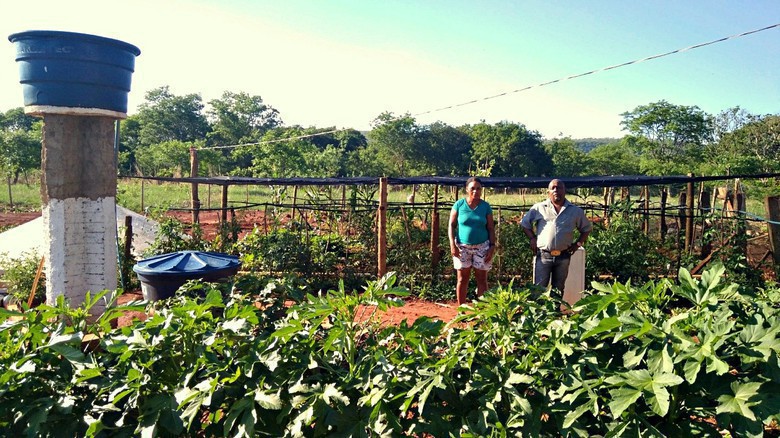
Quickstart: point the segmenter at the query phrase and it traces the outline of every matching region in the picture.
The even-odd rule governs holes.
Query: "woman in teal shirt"
[[[465,304],[471,272],[473,269],[477,284],[477,297],[481,296],[487,289],[487,273],[491,268],[496,246],[492,209],[489,203],[481,199],[482,195],[482,181],[476,177],[472,177],[467,180],[466,187],[466,197],[457,201],[453,206],[450,215],[448,231],[450,246],[454,267],[457,272],[457,281],[456,292],[458,305]]]

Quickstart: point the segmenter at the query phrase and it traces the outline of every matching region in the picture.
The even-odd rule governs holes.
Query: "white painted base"
[[[106,289],[114,291],[117,286],[117,254],[115,197],[108,197],[95,200],[84,198],[72,198],[64,200],[52,199],[43,207],[45,268],[46,276],[46,294],[48,303],[54,303],[59,295],[63,295],[72,307],[80,305],[84,300],[87,290],[95,293]],[[92,315],[100,314],[105,310],[102,304],[93,308]]]

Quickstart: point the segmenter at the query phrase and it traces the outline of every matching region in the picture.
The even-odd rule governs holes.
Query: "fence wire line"
[[[257,185],[280,186],[288,186],[379,185],[379,177],[294,177],[286,178],[221,176],[213,177],[152,177],[121,175],[120,178],[136,179],[165,182],[207,184],[225,186]],[[780,173],[765,173],[761,174],[750,174],[699,176],[672,175],[664,176],[633,175],[558,177],[570,189],[581,188],[628,187],[660,185],[669,185],[739,179],[755,179],[780,178]],[[488,188],[547,188],[552,177],[481,177],[483,185]],[[436,185],[454,187],[463,187],[467,177],[462,176],[428,176],[424,177],[387,177],[387,183],[391,186],[418,185]]]
[[[756,33],[780,27],[780,22],[766,27],[736,34],[707,42],[697,44],[683,48],[670,51],[605,67],[545,82],[540,83],[482,98],[473,100],[414,114],[416,116],[428,114],[449,109],[468,105],[533,89],[590,75],[627,66],[644,62],[688,51]]]
[[[269,207],[333,213],[374,213],[379,205],[378,201],[364,202],[365,206],[343,206],[338,202],[330,202],[298,203],[294,204],[270,202],[266,203],[253,203],[235,202],[242,205],[230,205],[226,210],[244,210],[255,209],[259,207]],[[670,204],[665,209],[660,207],[648,208],[632,208],[628,213],[634,215],[648,217],[687,218],[704,218],[704,216],[694,214],[690,215],[683,213],[687,209],[687,205],[677,204]],[[720,219],[766,223],[773,225],[780,225],[780,222],[768,219],[743,210],[732,210],[719,207],[697,207],[693,209],[708,212],[720,213]],[[434,203],[418,202],[414,203],[390,202],[386,205],[388,211],[399,212],[406,209],[411,210],[429,210],[434,208]],[[584,209],[593,213],[605,212],[605,216],[623,210],[614,208],[610,205],[589,202],[578,204]],[[494,214],[498,210],[522,213],[530,208],[534,204],[519,204],[513,205],[491,204]],[[449,211],[453,202],[443,201],[437,203],[436,212]],[[183,211],[192,212],[196,209],[185,207],[168,207],[169,211]],[[197,211],[204,212],[225,210],[219,207],[198,208]],[[666,214],[659,214],[664,210],[669,212]]]
[[[780,27],[780,23],[720,38],[710,41],[654,55],[645,57],[568,76],[485,97],[433,109],[413,114],[414,117],[453,109],[518,93],[525,91],[575,79],[582,77],[649,61],[681,53],[738,38]],[[196,149],[226,149],[247,146],[255,146],[308,138],[350,130],[351,128],[340,128],[321,132],[278,139],[239,144],[207,147],[200,147]],[[399,116],[389,121],[399,120],[405,116]]]

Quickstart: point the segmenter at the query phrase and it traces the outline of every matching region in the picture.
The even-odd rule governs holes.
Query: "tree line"
[[[368,176],[477,175],[498,177],[620,175],[668,175],[694,173],[704,175],[767,173],[780,171],[780,114],[756,115],[738,107],[727,109],[716,115],[708,114],[696,106],[676,105],[662,100],[637,107],[620,115],[625,137],[601,139],[543,138],[540,133],[520,123],[505,121],[492,124],[484,122],[455,126],[440,122],[420,124],[409,114],[382,113],[373,120],[370,131],[285,125],[279,112],[259,96],[229,91],[205,104],[200,94],[174,95],[166,85],[147,92],[137,112],[121,123],[118,162],[120,175],[163,176],[189,175],[189,147],[198,147],[201,176],[226,175],[264,177],[337,177]],[[22,108],[15,108],[0,114],[0,168],[10,180],[16,180],[22,172],[40,168],[41,124],[39,119],[25,115]]]

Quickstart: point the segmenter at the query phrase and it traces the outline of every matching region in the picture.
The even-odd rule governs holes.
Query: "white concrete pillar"
[[[117,286],[116,199],[116,167],[114,150],[115,122],[111,117],[44,114],[41,195],[42,193],[45,242],[46,294],[48,303],[54,303],[59,295],[63,295],[72,307],[81,305],[87,292],[96,293],[103,290],[115,290]],[[93,315],[103,313],[104,306],[98,304],[92,311]]]

